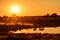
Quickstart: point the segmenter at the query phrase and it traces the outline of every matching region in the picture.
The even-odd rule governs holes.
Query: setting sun
[[[17,12],[19,10],[17,9],[19,8],[16,7],[12,8],[13,13],[14,12]]]
[[[20,11],[22,10],[18,7],[16,6],[14,6],[11,8],[11,12],[15,14],[16,14]]]

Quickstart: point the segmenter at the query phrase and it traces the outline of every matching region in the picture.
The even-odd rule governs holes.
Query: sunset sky
[[[0,0],[0,16],[4,16],[5,14],[6,16],[11,16],[12,14],[15,14],[19,16],[39,16],[39,15],[46,15],[48,12],[51,15],[52,13],[57,13],[58,15],[60,15],[60,0]],[[56,30],[54,30],[54,28],[50,29],[49,30],[48,29],[42,32],[53,32],[53,33],[60,33],[60,28],[56,28]],[[48,31],[47,30],[48,30]],[[33,32],[33,31],[32,32]],[[36,31],[37,32],[37,31]],[[39,31],[38,31],[39,32]]]
[[[44,15],[48,13],[50,14],[55,13],[56,13],[60,14],[60,0],[0,0],[0,16],[4,15],[8,15],[9,16],[13,14],[14,14],[11,10],[10,11],[11,7],[17,6],[19,8],[19,12],[16,13],[17,15],[22,16],[31,16]]]

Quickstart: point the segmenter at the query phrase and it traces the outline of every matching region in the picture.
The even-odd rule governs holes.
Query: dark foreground
[[[0,40],[60,40],[60,34],[52,34],[44,33],[46,34],[37,33],[33,33],[29,34],[28,32],[28,34],[20,33],[16,34],[18,33],[7,33],[1,32],[0,35]]]

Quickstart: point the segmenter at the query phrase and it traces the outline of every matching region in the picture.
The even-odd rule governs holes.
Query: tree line
[[[31,22],[33,22],[35,20],[39,20],[40,17],[57,17],[58,16],[57,13],[53,13],[52,15],[47,14],[44,16],[26,16],[22,17],[16,16],[10,16],[12,17],[5,16],[1,17],[0,15],[0,23],[8,23],[15,22],[13,23],[24,22],[28,22],[26,21]]]

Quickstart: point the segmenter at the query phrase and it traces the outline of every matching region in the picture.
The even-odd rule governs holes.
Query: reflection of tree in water
[[[5,40],[28,40],[25,36],[24,38],[24,34],[22,38],[22,36],[19,38],[20,37],[16,38],[15,38],[12,36],[7,37]]]
[[[7,25],[3,25],[0,27],[1,28],[0,31],[5,31],[6,30],[6,31],[9,31],[13,29],[14,30],[22,29],[24,28],[27,29],[31,27],[32,28],[32,26],[29,25],[29,26],[24,25],[22,26],[16,23],[21,23],[24,24],[25,21],[26,23],[32,23],[33,25],[34,30],[37,30],[35,28],[37,28],[37,25],[38,27],[45,27],[45,26],[49,26],[51,24],[51,25],[53,24],[53,25],[60,25],[60,21],[59,20],[57,20],[57,16],[58,16],[57,13],[53,13],[52,15],[46,14],[45,16],[24,16],[24,17],[16,16],[15,14],[13,16],[9,17],[7,16],[0,17],[1,20],[0,20],[0,22],[7,24],[7,23],[10,23],[12,22],[15,23],[16,25],[9,25],[8,27]],[[40,30],[43,30],[43,29],[40,29]],[[50,20],[52,18],[52,20]],[[57,24],[57,22],[59,23]],[[56,23],[56,24],[53,23]],[[36,27],[34,28],[34,27]],[[8,28],[6,29],[6,28]],[[55,18],[56,17],[56,18]],[[60,17],[59,17],[60,18]],[[56,20],[55,19],[56,19]],[[4,26],[4,27],[3,27]]]
[[[29,34],[25,34],[21,33],[23,34],[14,34],[17,36],[13,37],[14,36],[9,36],[4,40],[60,40],[60,34],[52,34],[44,33],[46,34],[37,33],[31,34],[33,33]]]

